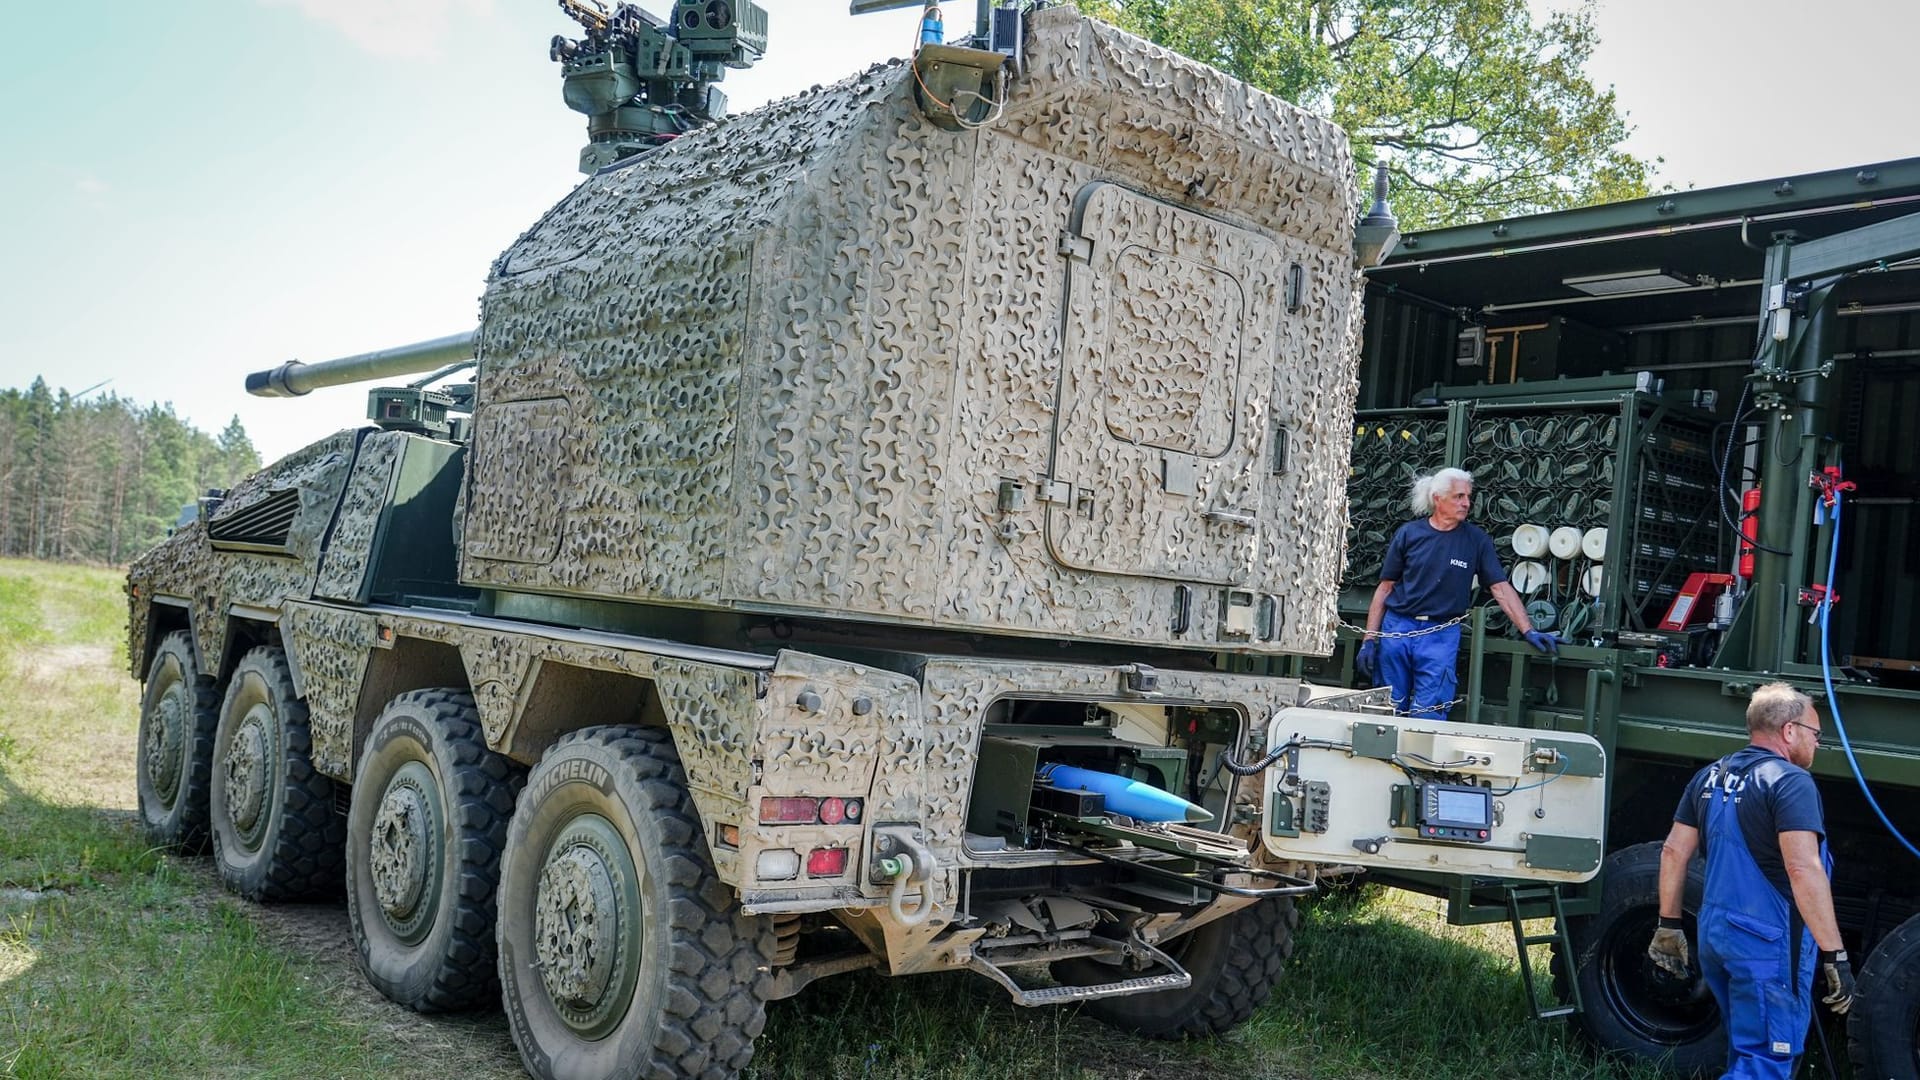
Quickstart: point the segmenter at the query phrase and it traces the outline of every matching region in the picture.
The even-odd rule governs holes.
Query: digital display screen
[[[1433,817],[1444,821],[1479,824],[1484,825],[1490,823],[1490,798],[1485,790],[1468,790],[1440,788],[1432,792],[1435,798]]]

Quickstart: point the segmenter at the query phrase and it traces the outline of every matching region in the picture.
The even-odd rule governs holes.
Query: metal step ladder
[[[1551,974],[1547,973],[1547,1003],[1543,1004],[1539,981],[1529,954],[1530,947],[1542,944],[1554,944],[1571,974],[1573,952],[1560,891],[1557,885],[1509,885],[1505,892],[1510,924],[1514,934],[1523,990],[1531,1013],[1536,1021],[1571,1016],[1583,1011],[1577,979],[1569,977],[1566,981],[1569,999],[1561,1001],[1554,995]],[[1522,909],[1545,902],[1551,914],[1551,932],[1537,935],[1526,934]]]
[[[1110,983],[1082,986],[1059,985],[1029,989],[1021,986],[1001,967],[976,951],[969,963],[968,968],[991,979],[1008,992],[1017,1005],[1032,1007],[1186,988],[1192,984],[1192,977],[1173,958],[1136,936],[1123,945],[1117,942],[1110,948],[1097,951],[1102,954],[1120,957],[1130,954],[1145,957],[1166,970],[1160,974],[1120,979]]]

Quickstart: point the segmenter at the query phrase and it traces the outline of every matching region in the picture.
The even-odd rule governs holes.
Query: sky
[[[364,417],[366,385],[331,389],[294,400],[252,399],[242,391],[244,375],[294,358],[310,362],[472,330],[489,263],[574,185],[586,119],[563,106],[548,39],[578,30],[550,0],[101,0],[83,5],[5,0],[0,18],[0,387],[25,387],[37,375],[74,393],[96,386],[142,403],[169,402],[194,425],[215,434],[235,415],[269,461]],[[1599,43],[1588,72],[1614,89],[1635,130],[1626,148],[1662,162],[1655,181],[1686,190],[1920,155],[1920,129],[1902,81],[1920,33],[1920,6],[1907,0],[1825,0],[1810,21],[1806,4],[1772,0],[1597,0]],[[845,0],[760,0],[771,16],[768,57],[722,84],[737,112],[911,51],[918,14],[910,9],[851,18]],[[974,5],[948,2],[948,25],[967,23]],[[1538,13],[1570,6],[1563,0],[1530,0]],[[669,0],[642,0],[658,14]]]

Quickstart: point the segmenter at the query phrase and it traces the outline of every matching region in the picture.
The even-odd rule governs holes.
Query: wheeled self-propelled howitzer
[[[501,998],[528,1069],[541,1076],[726,1075],[746,1064],[767,1002],[836,972],[974,970],[1028,1005],[1082,1000],[1100,1018],[1157,1037],[1224,1031],[1265,1000],[1292,945],[1293,901],[1325,863],[1394,865],[1552,881],[1584,878],[1597,855],[1602,762],[1582,736],[1394,721],[1354,693],[1326,697],[1298,678],[1234,673],[1243,660],[1331,649],[1358,317],[1351,159],[1335,127],[1221,74],[1063,9],[993,15],[992,40],[943,44],[755,112],[697,128],[593,173],[494,262],[474,339],[265,373],[256,382],[289,391],[375,369],[424,373],[472,357],[471,424],[348,430],[274,463],[132,568],[131,658],[146,677],[140,779],[142,813],[159,839],[212,846],[224,879],[244,896],[273,901],[345,884],[361,963],[384,994],[425,1011]],[[1524,816],[1499,794],[1531,784]],[[1017,973],[1050,965],[1048,986]]]

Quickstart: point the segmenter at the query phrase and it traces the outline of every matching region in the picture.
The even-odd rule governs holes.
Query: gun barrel
[[[264,397],[289,397],[305,395],[315,389],[395,376],[425,372],[473,358],[478,331],[469,331],[426,341],[309,364],[294,360],[276,367],[246,375],[247,393]]]

